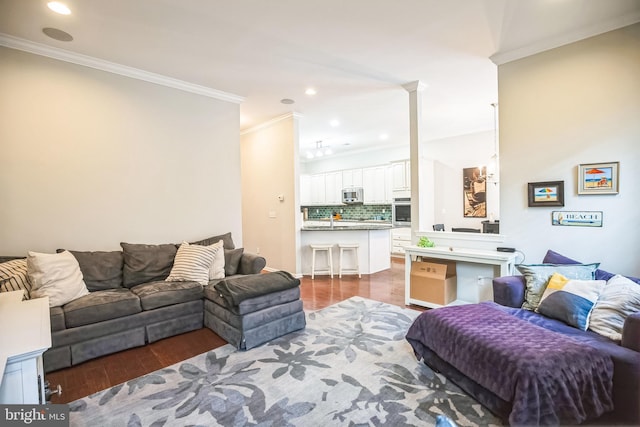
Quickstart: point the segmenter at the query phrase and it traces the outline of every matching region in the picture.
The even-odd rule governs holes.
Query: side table
[[[42,355],[51,345],[49,302],[48,297],[22,301],[23,291],[0,292],[0,371],[2,378],[0,385],[0,404],[46,404],[44,388],[44,373]]]

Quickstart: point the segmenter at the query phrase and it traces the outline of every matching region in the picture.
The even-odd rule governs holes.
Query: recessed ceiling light
[[[294,104],[295,102],[294,100],[286,98],[283,99],[282,98],[280,102],[283,104]]]
[[[70,34],[58,29],[46,27],[42,29],[43,33],[49,37],[56,40],[66,42],[72,41],[74,39],[73,38]]]
[[[335,127],[339,126],[340,124],[339,120],[335,119],[334,119],[330,121],[330,126]]]
[[[47,5],[51,10],[55,12],[63,15],[67,15],[71,14],[71,10],[64,4],[60,2],[54,1],[50,2],[48,2]]]
[[[387,140],[389,137],[389,135],[385,133],[379,135],[380,140]]]
[[[308,88],[305,90],[305,94],[308,95],[312,96],[317,94],[317,91],[313,88]]]

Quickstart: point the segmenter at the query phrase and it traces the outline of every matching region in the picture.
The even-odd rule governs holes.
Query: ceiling
[[[68,17],[49,11],[46,0],[0,0],[0,33],[106,60],[241,96],[241,129],[245,130],[290,112],[300,113],[300,139],[302,153],[320,141],[330,146],[336,154],[385,146],[408,145],[408,95],[402,84],[418,80],[428,85],[423,94],[423,131],[427,140],[493,129],[493,102],[497,102],[497,64],[640,21],[640,0],[347,0],[61,0],[73,11]],[[42,34],[43,27],[54,27],[72,34],[72,42],[57,41]],[[317,90],[314,96],[304,94],[309,86]],[[292,105],[281,104],[283,97],[296,101]],[[339,126],[331,126],[330,120],[339,120]]]

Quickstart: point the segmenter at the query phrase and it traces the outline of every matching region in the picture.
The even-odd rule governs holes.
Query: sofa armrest
[[[524,276],[504,276],[493,279],[493,289],[494,301],[499,304],[510,307],[519,308],[521,307],[525,299],[525,290],[526,288]]]
[[[640,311],[631,315],[626,318],[623,327],[621,345],[624,347],[631,349],[637,352],[640,352]]]
[[[266,259],[263,257],[252,253],[244,252],[240,260],[237,273],[246,275],[249,274],[259,274],[263,269],[266,265]]]

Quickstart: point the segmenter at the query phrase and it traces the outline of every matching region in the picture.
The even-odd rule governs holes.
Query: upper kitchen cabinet
[[[328,204],[342,204],[343,173],[340,171],[337,172],[330,172],[325,174],[325,202]]]
[[[344,188],[357,187],[363,187],[363,169],[350,169],[348,170],[342,170],[342,183]]]
[[[396,162],[391,163],[392,174],[392,191],[411,191],[411,182],[410,163],[409,159],[404,161]]]
[[[310,204],[317,205],[326,203],[326,193],[325,174],[315,174],[311,175],[310,198]]]
[[[376,166],[378,167],[363,168],[362,171],[363,181],[364,203],[371,204],[377,203],[384,204],[390,202],[389,195],[387,189],[387,167],[383,166]]]
[[[300,175],[300,206],[306,206],[311,204],[311,175]]]

